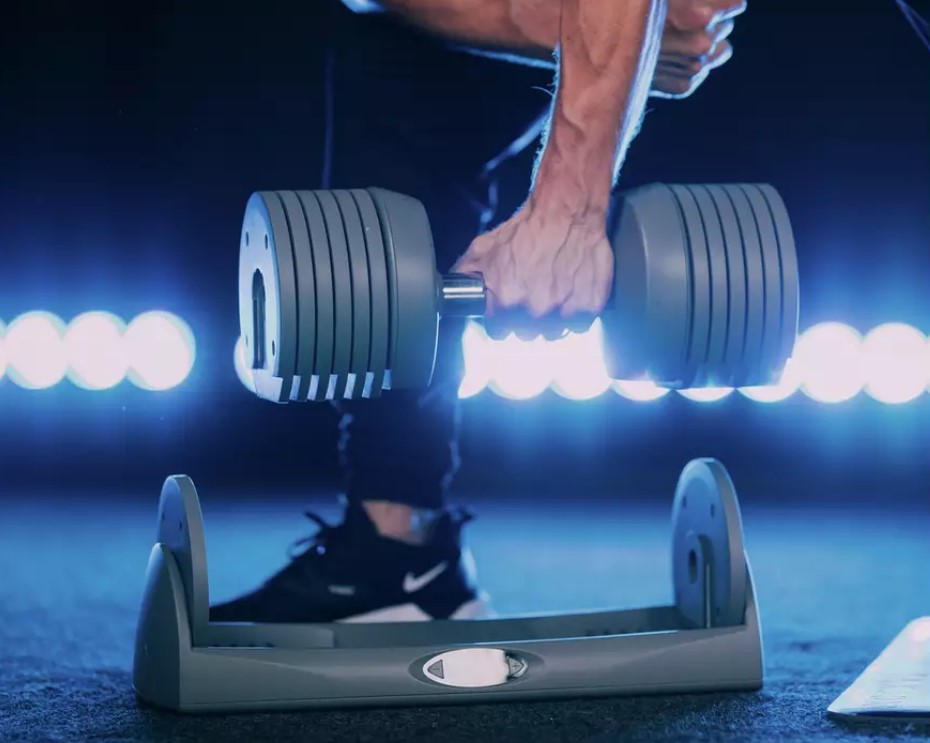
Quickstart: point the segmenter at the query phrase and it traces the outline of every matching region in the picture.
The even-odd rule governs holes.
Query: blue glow
[[[196,357],[196,349],[193,335],[188,325],[178,317],[168,312],[152,311],[137,316],[129,325],[124,335],[126,352],[129,363],[129,379],[137,386],[145,390],[160,391],[172,388],[182,383],[190,373]]]
[[[237,376],[244,387],[250,392],[254,392],[254,387],[252,371],[247,359],[244,338],[240,335],[234,347],[234,365]]]
[[[930,336],[927,339],[927,344],[924,350],[924,354],[923,367],[927,375],[927,391],[930,392]]]
[[[911,401],[919,396],[928,385],[927,350],[927,338],[917,329],[903,323],[888,323],[876,327],[867,334],[861,347],[865,363],[866,391],[873,398],[886,404],[899,404]]]
[[[471,397],[481,392],[490,382],[493,370],[492,365],[491,350],[488,345],[488,339],[482,326],[474,322],[469,322],[463,334],[464,373],[458,392],[459,398],[463,399]]]
[[[7,368],[7,358],[4,345],[4,337],[6,329],[6,325],[0,319],[0,382],[3,378]]]
[[[739,392],[746,397],[756,402],[765,403],[771,403],[780,402],[787,399],[796,393],[802,384],[801,366],[798,362],[793,358],[788,360],[780,380],[774,385],[748,387],[740,388]]]
[[[898,323],[877,327],[864,342],[856,331],[845,324],[832,322],[817,325],[802,333],[778,383],[773,385],[739,388],[739,394],[760,404],[784,401],[801,389],[812,399],[827,403],[838,403],[850,399],[866,388],[877,401],[891,404],[914,400],[924,388],[930,390],[930,341],[915,328]],[[660,399],[670,392],[648,380],[609,380],[604,365],[602,328],[598,320],[587,333],[569,335],[557,341],[534,340],[525,342],[512,335],[500,342],[488,338],[480,324],[470,322],[463,337],[465,372],[459,394],[460,398],[473,397],[487,387],[499,395],[513,399],[530,399],[548,388],[569,399],[582,400],[596,398],[608,389],[629,400],[643,402]],[[701,403],[717,402],[732,394],[733,388],[708,388],[678,391],[684,398]]]
[[[679,390],[678,393],[684,397],[694,402],[709,403],[720,401],[729,396],[735,390],[730,387],[706,387],[704,388],[699,388]]]
[[[606,369],[603,352],[603,334],[600,320],[596,320],[586,333],[570,333],[563,338],[550,342],[552,349],[553,378],[552,389],[560,395],[572,400],[588,400],[599,396],[612,385]]]
[[[49,388],[62,380],[67,372],[67,359],[63,338],[65,327],[61,319],[51,313],[35,311],[24,314],[14,319],[4,334],[4,347],[7,359],[7,372],[14,383],[26,389],[37,390]]]
[[[68,368],[68,377],[75,385],[88,390],[103,390],[111,388],[122,382],[127,374],[129,365],[124,338],[125,325],[120,318],[108,312],[87,312],[77,317],[69,323],[64,339]]]
[[[817,325],[804,332],[798,340],[794,355],[802,381],[801,390],[811,398],[822,403],[836,404],[852,399],[864,388],[866,380],[866,372],[861,337],[854,329],[844,324],[831,322]]]
[[[500,341],[485,339],[490,352],[491,367],[490,387],[500,395],[513,400],[524,400],[537,396],[548,388],[553,382],[553,367],[552,356],[557,349],[555,345],[548,343],[542,336],[530,341],[523,341],[513,334]]]
[[[639,380],[629,381],[617,380],[612,382],[612,387],[619,395],[633,401],[642,402],[648,402],[660,399],[666,396],[671,390],[667,388],[660,387],[651,380]]]

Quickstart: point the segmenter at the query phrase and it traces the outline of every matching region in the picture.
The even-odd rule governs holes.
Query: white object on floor
[[[848,689],[841,694],[828,709],[828,713],[835,718],[844,719],[930,723],[930,617],[923,617],[910,622],[885,649],[863,672]]]

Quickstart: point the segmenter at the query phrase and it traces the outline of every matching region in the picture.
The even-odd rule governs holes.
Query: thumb
[[[477,260],[470,250],[466,250],[459,258],[452,267],[452,273],[480,273]]]
[[[456,262],[452,267],[451,272],[453,273],[475,275],[482,277],[484,273],[483,269],[482,262],[466,251]]]

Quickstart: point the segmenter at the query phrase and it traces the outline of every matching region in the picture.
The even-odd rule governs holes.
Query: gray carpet
[[[195,717],[183,717],[146,708],[137,703],[129,683],[133,633],[144,570],[153,535],[156,494],[150,499],[117,506],[95,498],[0,500],[0,740],[7,741],[460,741],[622,741],[721,740],[762,741],[880,740],[927,735],[927,729],[851,728],[827,720],[824,709],[910,618],[930,614],[930,509],[907,514],[847,513],[744,506],[744,518],[763,622],[767,680],[762,692],[432,708]],[[529,509],[491,504],[477,506],[480,516],[468,532],[483,580],[501,613],[657,604],[669,601],[668,503],[652,508],[578,504]],[[305,503],[228,504],[205,496],[212,597],[219,600],[251,585],[283,561],[286,544],[307,531],[299,513]]]

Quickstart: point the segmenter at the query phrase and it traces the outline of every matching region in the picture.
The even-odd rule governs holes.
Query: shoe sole
[[[339,620],[344,623],[377,623],[432,621],[436,618],[423,611],[417,604],[410,603],[401,605],[392,606]],[[453,620],[471,620],[493,618],[495,614],[487,597],[482,596],[460,606],[449,618]]]

